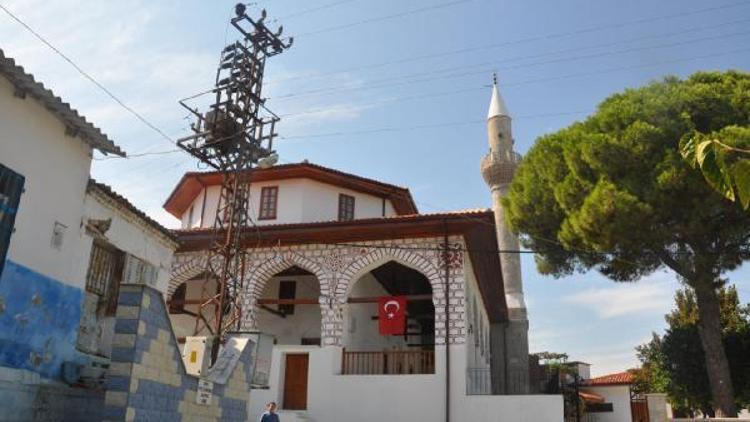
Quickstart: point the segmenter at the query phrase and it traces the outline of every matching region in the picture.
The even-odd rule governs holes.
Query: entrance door
[[[285,367],[283,406],[284,409],[295,410],[303,410],[307,409],[307,395],[309,358],[308,354],[286,354]]]

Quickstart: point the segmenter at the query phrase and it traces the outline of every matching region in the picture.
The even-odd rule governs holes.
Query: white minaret
[[[529,392],[528,367],[528,322],[524,298],[521,271],[520,254],[511,251],[520,250],[518,236],[510,230],[505,219],[505,211],[500,200],[506,196],[517,166],[520,161],[520,155],[513,150],[512,123],[508,110],[500,94],[495,76],[493,80],[492,95],[487,120],[489,152],[481,161],[481,171],[484,179],[491,190],[497,238],[500,251],[500,258],[505,298],[508,310],[508,321],[503,334],[505,339],[503,343],[504,380],[502,389],[508,394],[523,394]]]

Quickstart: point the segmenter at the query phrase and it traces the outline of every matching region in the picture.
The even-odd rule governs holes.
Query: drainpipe
[[[444,292],[445,338],[445,345],[446,349],[445,354],[445,369],[446,373],[445,378],[445,421],[450,422],[450,354],[449,341],[450,337],[449,326],[449,317],[450,313],[449,302],[449,289],[450,271],[448,263],[448,242],[447,223],[445,219],[443,220],[444,230],[444,254],[442,258],[443,260],[445,280]]]

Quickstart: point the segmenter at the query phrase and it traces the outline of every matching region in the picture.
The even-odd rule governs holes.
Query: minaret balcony
[[[481,172],[485,181],[490,187],[508,184],[512,181],[516,168],[521,160],[521,155],[515,152],[511,151],[508,153],[501,154],[499,153],[491,152],[484,156],[480,164]]]

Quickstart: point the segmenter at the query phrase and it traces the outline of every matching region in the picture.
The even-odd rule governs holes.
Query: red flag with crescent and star
[[[379,308],[379,312],[378,316],[379,322],[379,331],[381,335],[404,335],[406,327],[406,306],[407,302],[405,297],[399,296],[381,297],[378,302]]]

